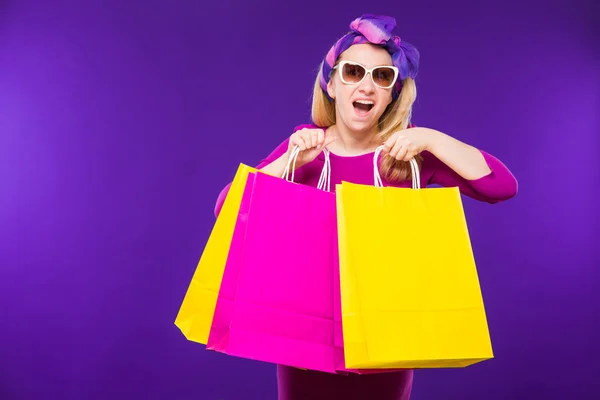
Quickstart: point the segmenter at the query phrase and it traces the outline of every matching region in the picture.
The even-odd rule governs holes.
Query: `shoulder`
[[[317,125],[313,123],[308,123],[304,124],[298,125],[294,128],[292,133],[296,132],[303,129],[319,129],[326,130],[326,127],[322,127]]]

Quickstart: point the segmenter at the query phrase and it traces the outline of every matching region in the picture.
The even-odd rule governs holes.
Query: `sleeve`
[[[283,155],[288,150],[289,137],[278,146],[265,158],[254,168],[261,169],[268,165]],[[215,217],[218,217],[219,214],[229,190],[231,185],[231,182],[225,186],[218,196],[214,210]],[[294,127],[293,132],[305,128],[314,128],[316,125],[309,124],[305,124]]]
[[[515,196],[518,191],[518,183],[516,179],[509,169],[498,159],[492,155],[482,150],[479,150],[483,156],[491,172],[483,177],[473,180],[468,180],[463,178],[428,151],[424,159],[424,163],[428,163],[433,171],[428,183],[449,187],[457,186],[461,193],[476,200],[487,202],[492,204],[507,200]]]

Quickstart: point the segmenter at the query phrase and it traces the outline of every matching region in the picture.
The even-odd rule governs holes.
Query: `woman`
[[[396,25],[393,18],[367,14],[350,23],[351,31],[335,43],[323,62],[315,83],[312,108],[312,124],[298,126],[290,136],[256,167],[270,175],[282,176],[293,148],[298,146],[301,150],[296,163],[295,182],[317,187],[324,161],[323,147],[330,151],[331,186],[335,191],[335,184],[345,181],[362,184],[373,184],[373,158],[377,147],[384,145],[379,166],[384,186],[411,187],[411,169],[408,161],[415,157],[420,166],[421,185],[436,184],[449,187],[457,186],[463,194],[481,201],[495,203],[512,198],[517,193],[517,182],[507,167],[490,154],[459,141],[437,130],[413,126],[410,122],[412,106],[416,98],[415,79],[418,69],[419,54],[416,49],[390,33]],[[339,399],[402,400],[410,398],[413,371],[406,371],[365,375],[338,375],[278,366],[279,400],[312,399]],[[218,215],[228,190],[229,186],[220,193],[215,211]]]

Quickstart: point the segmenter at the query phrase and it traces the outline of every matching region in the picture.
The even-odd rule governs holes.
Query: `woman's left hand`
[[[434,137],[434,131],[426,128],[416,127],[412,128],[401,130],[393,134],[383,143],[384,147],[383,152],[398,160],[405,161],[409,161],[423,151],[430,150]]]

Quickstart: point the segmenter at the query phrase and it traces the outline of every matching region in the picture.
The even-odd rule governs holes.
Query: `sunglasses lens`
[[[395,73],[393,69],[388,67],[377,67],[373,72],[373,79],[376,84],[383,87],[390,87],[394,83],[394,79]]]
[[[342,71],[342,76],[344,81],[348,83],[355,83],[360,82],[364,78],[365,74],[365,70],[362,66],[353,64],[344,64]]]
[[[365,68],[360,65],[351,63],[344,63],[341,71],[342,73],[342,81],[349,84],[355,84],[362,81],[366,74]],[[386,66],[381,66],[374,69],[372,73],[372,77],[375,84],[384,88],[390,88],[395,82],[395,73],[394,69]]]

